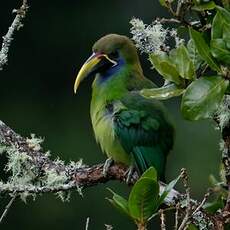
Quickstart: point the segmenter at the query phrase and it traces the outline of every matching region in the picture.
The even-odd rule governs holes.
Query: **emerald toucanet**
[[[92,86],[92,96],[90,113],[93,127],[96,139],[107,156],[114,161],[123,163],[128,166],[136,166],[140,173],[143,172],[151,166],[154,166],[158,173],[159,178],[163,179],[167,155],[172,148],[174,130],[169,120],[163,105],[158,101],[141,96],[140,91],[144,88],[154,88],[156,84],[144,77],[136,49],[133,43],[128,37],[115,34],[110,34],[103,37],[96,42],[92,48],[93,52],[92,56],[84,63],[77,76],[74,87],[75,94],[80,82],[88,76],[92,76],[94,79]]]

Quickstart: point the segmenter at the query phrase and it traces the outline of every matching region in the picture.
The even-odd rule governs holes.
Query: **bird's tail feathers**
[[[161,148],[157,146],[151,147],[142,146],[138,146],[138,147],[133,148],[132,154],[137,168],[141,174],[145,171],[150,167],[152,166],[156,169],[158,174],[158,178],[162,181],[165,181],[165,177],[164,173],[165,171],[166,157],[164,153],[162,152]]]

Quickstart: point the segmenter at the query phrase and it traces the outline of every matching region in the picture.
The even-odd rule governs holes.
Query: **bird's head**
[[[120,35],[114,34],[110,34],[101,38],[94,44],[92,49],[93,53],[83,65],[77,75],[74,86],[75,94],[81,81],[88,76],[91,75],[95,76],[99,72],[102,76],[109,71],[113,74],[113,70],[118,71],[124,65],[136,66],[140,67],[139,61],[136,49],[132,41],[128,37]]]

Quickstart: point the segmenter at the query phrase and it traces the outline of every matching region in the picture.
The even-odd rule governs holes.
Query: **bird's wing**
[[[143,172],[151,166],[154,166],[158,172],[159,175],[162,179],[164,176],[166,157],[168,153],[171,149],[173,144],[173,129],[172,125],[168,121],[162,108],[159,104],[154,101],[148,100],[138,96],[130,95],[123,100],[120,109],[116,109],[113,117],[113,121],[116,135],[125,151],[132,154],[136,165],[140,172]]]

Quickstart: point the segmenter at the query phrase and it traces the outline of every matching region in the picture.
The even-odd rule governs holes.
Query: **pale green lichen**
[[[62,160],[58,157],[54,162],[56,165],[63,166],[65,165],[64,161]]]
[[[77,186],[77,191],[80,196],[83,197],[83,195],[82,188],[79,186]]]
[[[224,129],[229,126],[230,120],[230,95],[225,95],[221,104],[220,104],[218,109],[215,115],[215,118],[218,122],[218,127],[222,133],[225,133]],[[220,149],[220,150],[222,153],[222,159],[223,159],[227,158],[229,161],[229,151],[228,146],[222,138],[219,145]],[[226,183],[226,175],[229,175],[230,173],[229,167],[224,167],[224,165],[222,163],[219,174],[222,182]]]
[[[61,192],[57,192],[56,194],[59,199],[61,199],[62,202],[69,202],[71,197],[71,192],[69,191],[65,191],[67,192],[59,191]]]
[[[35,151],[40,151],[41,149],[41,145],[39,144],[43,143],[44,139],[40,138],[41,137],[36,137],[35,134],[31,134],[31,138],[27,138],[26,141],[27,142],[29,147]]]
[[[141,52],[148,53],[158,53],[162,51],[162,47],[165,47],[165,43],[167,34],[168,34],[168,30],[163,28],[162,24],[155,22],[154,24],[148,25],[144,24],[143,21],[137,18],[133,18],[130,22],[132,26],[130,31],[133,36],[132,38],[134,41],[136,46]]]
[[[45,185],[48,186],[59,186],[65,183],[66,183],[67,179],[68,179],[64,172],[58,173],[57,172],[55,169],[49,169],[51,170],[47,170],[46,173]]]
[[[0,155],[6,152],[7,151],[7,147],[3,145],[0,144]]]
[[[51,170],[46,170],[46,176],[45,183],[44,185],[48,187],[56,187],[61,186],[66,183],[68,178],[65,174],[64,172],[58,173],[57,172],[55,169],[49,169]],[[63,192],[61,191],[56,193],[57,197],[61,199],[64,203],[65,202],[70,200],[70,192]]]
[[[4,145],[0,145],[0,154],[4,152],[6,153],[8,159],[8,163],[5,167],[5,171],[11,175],[6,183],[0,182],[0,190],[5,191],[9,191],[13,194],[15,190],[20,191],[24,191],[17,193],[23,201],[26,202],[27,197],[31,195],[34,200],[36,197],[37,191],[61,191],[55,194],[63,201],[69,201],[71,193],[69,189],[75,188],[81,196],[83,196],[81,188],[74,182],[72,183],[69,175],[68,174],[82,167],[82,160],[75,162],[70,162],[67,166],[62,160],[58,158],[53,161],[54,167],[50,168],[48,166],[40,176],[39,169],[34,162],[32,157],[25,152],[21,152],[17,147],[13,146],[9,147],[5,147]],[[43,139],[35,137],[32,133],[31,138],[27,138],[26,141],[30,149],[37,151],[41,151],[41,145],[40,145],[43,141]],[[49,151],[43,155],[48,158],[50,155]],[[68,172],[61,171],[66,168]]]
[[[180,46],[185,44],[185,40],[179,37],[176,29],[171,29],[170,31],[170,35],[173,39],[174,37],[175,42],[175,46],[176,48]]]
[[[31,163],[31,158],[27,153],[23,152],[18,152],[18,150],[14,148],[11,148],[7,150],[8,156],[8,162],[5,169],[7,172],[11,172],[11,176],[6,184],[9,188],[16,186],[20,186],[22,189],[24,185],[25,186],[31,185],[33,181],[36,177],[36,175],[34,172],[34,167]],[[34,200],[36,196],[36,195],[26,191],[24,192],[19,194],[22,201],[26,202],[27,196],[32,196]]]
[[[200,211],[199,211],[193,214],[193,216],[194,224],[199,227],[197,228],[200,230],[206,230],[213,229],[214,225],[210,220],[208,217],[204,216],[204,214]]]
[[[226,150],[225,143],[223,139],[222,138],[219,144],[220,151],[225,151]]]
[[[174,40],[175,44],[175,47],[177,47],[184,43],[184,40],[179,37],[176,30],[172,28],[165,28],[160,21],[156,19],[156,20],[151,23],[150,25],[146,25],[143,21],[137,18],[133,18],[130,22],[132,26],[130,30],[131,34],[132,34],[132,38],[137,48],[143,53],[151,54],[152,53],[156,54],[171,50],[168,44],[172,44],[168,41]]]
[[[27,185],[19,184],[20,183],[18,180],[18,184],[13,184],[11,181],[5,183],[1,181],[0,184],[0,191],[9,191],[9,194],[14,196],[15,190],[13,189],[18,188],[16,189],[24,192],[17,193],[22,201],[26,203],[27,199],[29,196],[33,198],[34,201],[36,197],[36,194],[34,193],[30,193],[26,190],[28,189],[32,190],[36,187],[34,186],[29,184]]]
[[[44,156],[48,158],[51,156],[51,151],[49,150],[45,152]]]
[[[27,202],[28,197],[32,197],[32,198],[35,202],[36,196],[36,194],[34,193],[30,193],[26,191],[22,193],[20,193],[20,198],[24,203],[28,203]]]
[[[219,106],[217,111],[215,115],[217,117],[219,125],[221,131],[225,128],[228,123],[229,125],[230,119],[230,95],[225,95],[225,96],[222,102]]]
[[[8,160],[8,162],[5,167],[5,171],[11,173],[11,177],[10,175],[8,182],[4,184],[6,190],[7,186],[9,190],[12,190],[15,186],[19,188],[24,188],[22,187],[32,185],[34,179],[36,178],[35,167],[32,163],[32,158],[25,152],[19,152],[17,148],[13,147],[7,147],[5,150],[7,154]],[[34,197],[35,199],[35,194],[30,194],[26,191],[24,192],[19,194],[21,199],[26,203],[26,199],[29,195]]]
[[[11,183],[16,184],[25,185],[31,182],[35,177],[36,176],[33,171],[33,167],[31,164],[31,157],[26,153],[22,152],[18,152],[18,150],[14,148],[10,148],[12,149],[7,150],[8,156],[8,162],[5,169],[8,173],[9,171],[13,174],[12,175],[10,179]]]
[[[71,160],[68,166],[69,167],[73,169],[78,169],[84,166],[83,164],[83,160],[81,158],[80,160],[76,162],[72,161]]]
[[[113,228],[113,226],[111,225],[105,224],[105,226],[106,230],[112,230]]]

